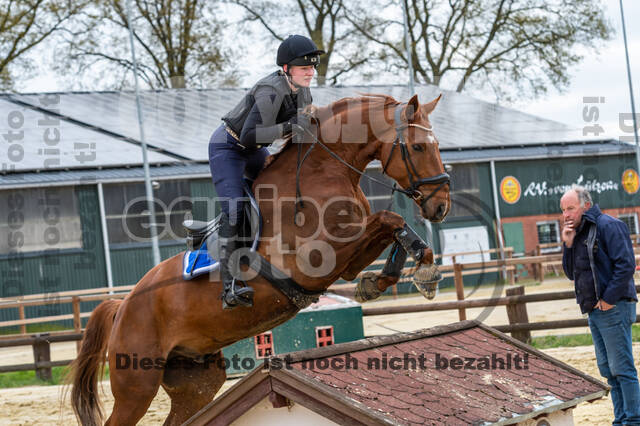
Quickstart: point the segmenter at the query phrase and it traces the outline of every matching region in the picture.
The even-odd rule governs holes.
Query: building
[[[71,92],[46,94],[0,94],[0,120],[4,137],[0,147],[0,205],[7,206],[0,211],[0,298],[39,293],[55,295],[59,291],[135,283],[152,265],[146,204],[139,199],[144,193],[141,144],[133,92]],[[430,86],[419,86],[416,90],[423,104],[444,91],[444,97],[431,117],[444,162],[452,165],[453,209],[444,223],[429,225],[424,222],[411,201],[363,178],[361,183],[375,211],[391,207],[431,243],[439,254],[499,247],[502,241],[497,223],[501,219],[504,226],[504,244],[516,247],[518,253],[530,252],[539,243],[559,240],[558,202],[562,188],[579,181],[595,189],[594,196],[604,210],[620,216],[637,231],[638,183],[633,147],[626,142],[583,136],[584,129],[572,129],[562,124]],[[183,250],[181,223],[187,213],[198,219],[212,218],[215,214],[206,145],[222,116],[242,97],[245,89],[217,89],[213,90],[171,90],[142,92],[142,105],[155,197],[161,256],[165,259]],[[320,106],[340,98],[370,92],[389,94],[402,102],[410,97],[404,86],[316,87],[313,101]],[[27,317],[56,314],[58,306],[27,308]],[[17,319],[17,312],[0,309],[0,320]],[[381,178],[381,165],[373,163],[366,173]],[[476,280],[493,280],[497,274],[484,274]],[[411,285],[401,283],[399,292],[410,291]],[[482,255],[458,260],[477,261]]]
[[[255,366],[265,362],[269,357],[295,351],[327,346],[357,340],[364,338],[364,334],[361,305],[347,298],[331,294],[320,297],[319,301],[302,310],[292,319],[268,331],[253,337],[241,340],[223,349],[223,357],[230,361],[226,366],[227,377],[247,373],[253,370]]]
[[[465,321],[413,332],[370,338],[353,342],[288,354],[271,360],[268,368],[257,368],[193,416],[185,425],[298,425],[303,424],[324,425],[347,424],[351,425],[482,424],[515,424],[524,426],[573,425],[572,410],[581,402],[598,400],[609,392],[607,385],[535,349],[475,321]]]

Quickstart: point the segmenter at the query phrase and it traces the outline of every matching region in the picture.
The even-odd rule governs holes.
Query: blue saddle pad
[[[183,258],[183,265],[182,274],[184,280],[190,280],[199,276],[219,269],[219,262],[210,257],[207,248],[206,242],[204,242],[199,250],[191,251],[186,251]]]

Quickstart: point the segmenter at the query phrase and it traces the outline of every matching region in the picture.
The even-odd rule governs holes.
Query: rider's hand
[[[299,110],[297,114],[290,119],[288,123],[291,127],[292,135],[294,142],[302,142],[304,139],[306,134],[310,131],[311,127],[311,116]]]
[[[307,130],[311,128],[311,116],[307,114],[302,112],[300,109],[297,114],[292,117],[289,121],[294,129],[297,125],[302,129],[307,129]]]
[[[575,227],[574,229],[574,224],[571,220],[571,222],[567,221],[564,225],[561,236],[563,242],[565,243],[566,247],[571,248],[573,243],[574,238],[576,234]]]

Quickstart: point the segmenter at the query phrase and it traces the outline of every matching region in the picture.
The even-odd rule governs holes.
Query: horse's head
[[[393,120],[395,127],[395,136],[393,142],[386,140],[380,145],[379,158],[383,165],[383,172],[394,179],[408,192],[420,207],[422,216],[433,222],[441,222],[450,210],[450,183],[449,176],[445,171],[439,151],[439,144],[434,134],[428,117],[440,100],[440,96],[427,104],[420,105],[416,94],[407,104],[387,105],[387,112],[393,112]]]

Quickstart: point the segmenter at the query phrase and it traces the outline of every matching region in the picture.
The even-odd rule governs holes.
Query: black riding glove
[[[305,134],[309,133],[311,129],[311,116],[299,110],[297,114],[292,117],[287,123],[287,127],[290,129],[294,142],[301,142],[304,140]]]

